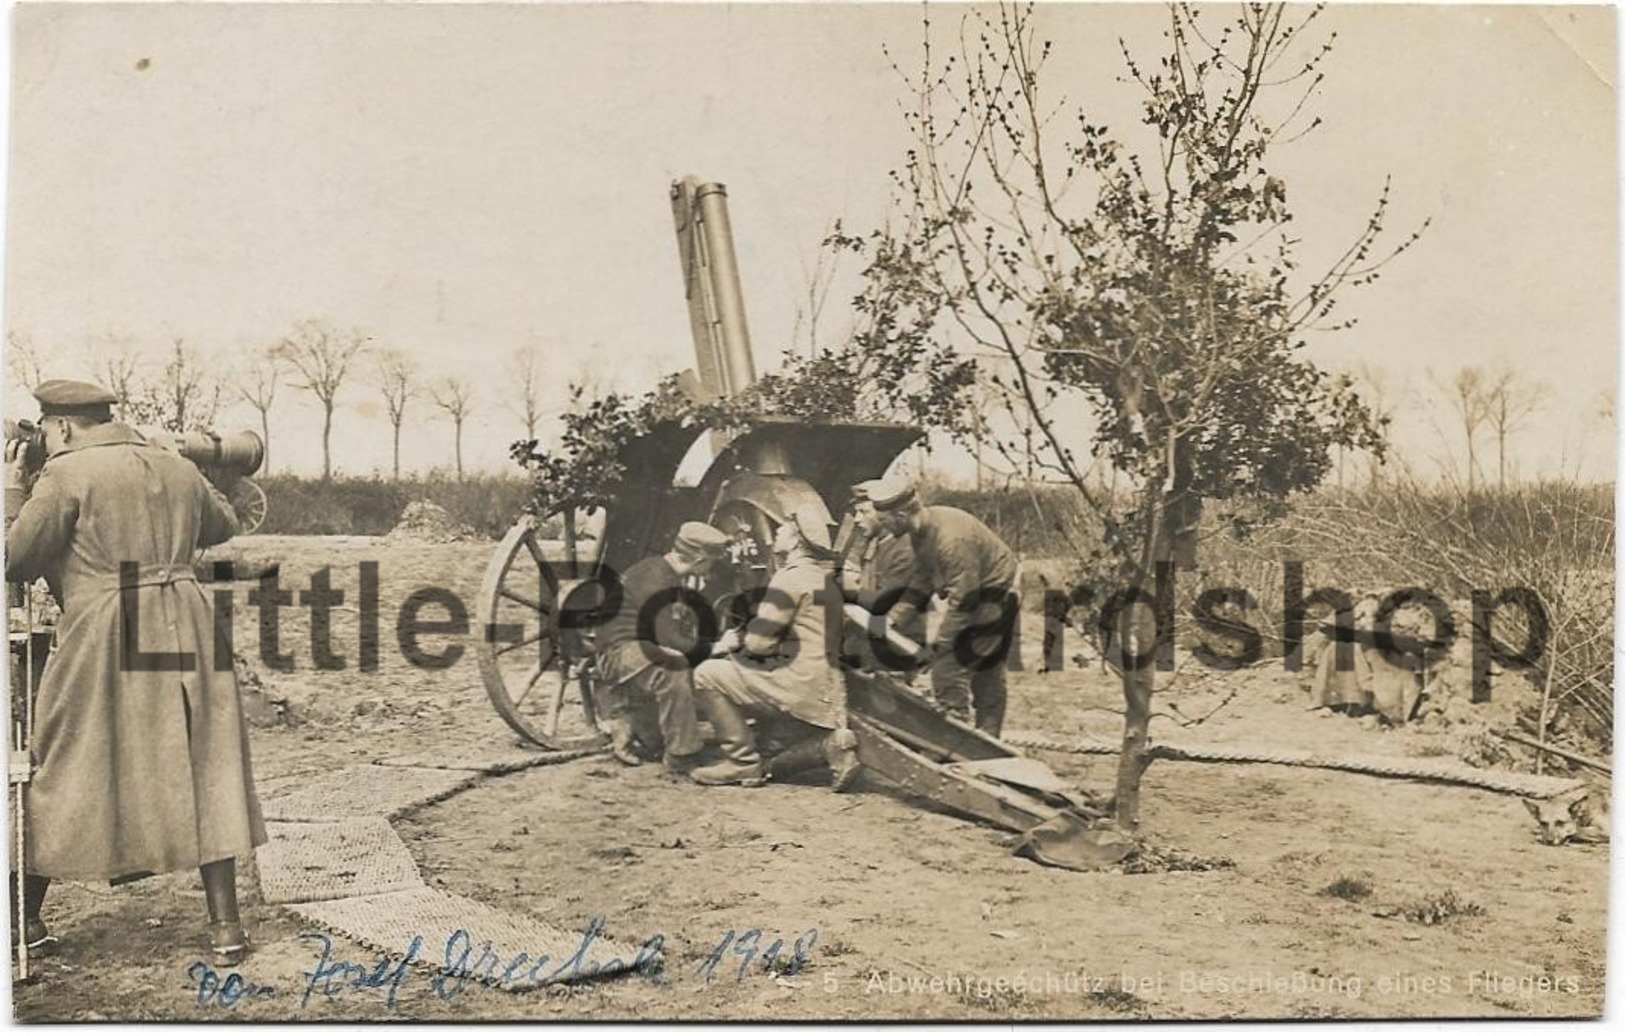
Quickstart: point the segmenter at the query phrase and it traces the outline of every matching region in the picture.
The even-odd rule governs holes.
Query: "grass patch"
[[[1371,897],[1373,890],[1371,885],[1362,879],[1345,876],[1340,876],[1320,891],[1321,895],[1353,902],[1359,902]]]

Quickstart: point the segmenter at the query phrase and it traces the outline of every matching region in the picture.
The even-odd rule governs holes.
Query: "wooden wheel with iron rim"
[[[239,521],[241,533],[245,535],[254,533],[263,525],[268,511],[268,500],[263,488],[249,478],[240,478],[232,485],[228,499]]]
[[[498,714],[522,739],[554,751],[601,747],[608,742],[597,722],[590,658],[580,646],[580,637],[562,637],[559,623],[561,571],[545,557],[534,518],[527,515],[514,524],[500,542],[486,570],[478,599],[476,655],[487,693]]]

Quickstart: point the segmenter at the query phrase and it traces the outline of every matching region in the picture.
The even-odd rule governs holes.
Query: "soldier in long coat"
[[[50,879],[102,880],[195,868],[202,872],[216,962],[228,966],[241,958],[245,944],[235,891],[235,859],[267,840],[253,781],[247,732],[231,657],[216,657],[213,610],[191,567],[197,548],[223,542],[238,531],[232,507],[192,463],[109,418],[114,395],[86,383],[51,381],[38,387],[47,459],[24,503],[18,443],[7,443],[7,581],[45,580],[62,608],[58,645],[41,677],[32,747],[34,770],[27,794],[26,917],[30,942],[46,938],[38,912]]]
[[[777,777],[822,764],[832,769],[832,788],[841,792],[852,784],[858,773],[855,739],[845,724],[845,682],[828,637],[827,621],[831,610],[840,622],[841,595],[834,578],[833,554],[826,520],[809,507],[787,517],[778,530],[773,549],[782,559],[742,637],[719,642],[725,656],[700,663],[694,675],[697,702],[711,720],[724,758],[719,764],[694,771],[692,779],[703,784],[758,784],[768,776]],[[754,715],[775,728],[789,747],[767,762],[745,717]]]

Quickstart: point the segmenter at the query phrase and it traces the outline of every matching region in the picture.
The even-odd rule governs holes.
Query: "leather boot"
[[[734,703],[718,692],[703,689],[695,697],[709,718],[718,739],[718,745],[724,757],[722,762],[690,771],[690,776],[696,783],[713,786],[728,785],[759,786],[764,782],[766,771],[752,733],[744,715]]]
[[[636,751],[634,743],[634,728],[630,716],[623,712],[612,717],[609,722],[612,756],[623,765],[634,767],[640,765],[642,761]]]
[[[857,753],[857,738],[849,729],[841,726],[822,739],[821,747],[832,774],[831,785],[832,792],[840,793],[849,790],[857,780],[862,768]]]
[[[24,912],[22,936],[29,951],[38,951],[56,940],[40,917],[43,901],[51,879],[34,875],[27,875],[24,881]],[[12,914],[11,934],[14,944],[18,941],[19,934],[16,921],[17,895],[16,890],[17,874],[11,873],[9,890]]]
[[[773,756],[767,763],[767,776],[773,780],[780,780],[793,774],[824,766],[826,762],[825,740],[824,736],[814,736],[798,742]]]

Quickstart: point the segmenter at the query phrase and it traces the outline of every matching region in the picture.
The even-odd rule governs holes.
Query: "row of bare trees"
[[[245,350],[224,364],[175,337],[158,356],[130,341],[108,338],[88,344],[75,370],[60,369],[60,356],[18,331],[8,332],[7,366],[12,379],[28,390],[50,377],[85,375],[117,395],[119,417],[126,422],[178,432],[213,427],[223,409],[239,402],[255,411],[266,448],[265,467],[270,471],[270,413],[287,388],[310,395],[322,410],[322,478],[332,479],[332,431],[341,393],[361,385],[379,393],[392,428],[392,474],[399,479],[401,430],[415,404],[425,404],[452,421],[457,478],[463,479],[463,429],[481,402],[475,384],[464,375],[430,376],[410,353],[381,345],[362,329],[342,330],[322,320],[304,320],[270,346]],[[531,440],[544,413],[540,358],[536,348],[516,348],[503,372],[501,408],[515,417]]]

